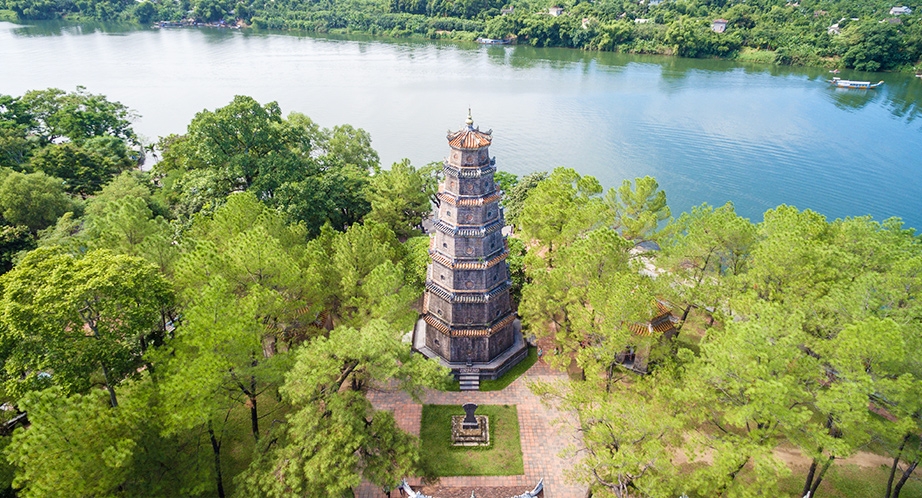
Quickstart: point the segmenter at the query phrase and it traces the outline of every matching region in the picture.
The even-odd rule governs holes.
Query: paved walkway
[[[525,384],[529,380],[541,380],[550,381],[564,379],[566,375],[551,369],[539,360],[528,372],[502,391],[484,392],[456,392],[426,391],[423,401],[427,404],[453,404],[459,406],[469,401],[479,405],[494,404],[517,405],[525,475],[511,476],[490,476],[444,477],[439,480],[439,487],[474,487],[509,486],[521,488],[521,492],[529,490],[543,477],[546,498],[585,498],[586,486],[570,484],[565,480],[565,471],[573,467],[576,458],[562,458],[560,454],[566,448],[578,442],[578,434],[574,429],[572,414],[565,414],[543,405]],[[401,392],[371,391],[368,397],[376,409],[393,411],[398,425],[411,434],[419,436],[422,406],[413,402],[409,396]],[[357,498],[381,498],[383,494],[380,489],[366,483],[361,486],[356,494]],[[410,485],[419,484],[419,480],[409,479]]]

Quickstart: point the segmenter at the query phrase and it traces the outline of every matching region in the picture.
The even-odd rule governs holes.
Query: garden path
[[[496,404],[517,405],[524,467],[524,474],[516,476],[470,476],[442,477],[437,484],[442,487],[518,487],[522,492],[532,489],[539,479],[544,479],[545,498],[585,498],[587,487],[566,482],[566,471],[573,468],[576,462],[576,457],[563,458],[561,454],[564,449],[575,445],[579,439],[572,414],[564,413],[543,404],[529,389],[526,382],[535,380],[552,381],[566,379],[566,374],[553,370],[540,360],[522,376],[501,391],[448,392],[427,390],[422,401],[427,404],[452,404],[460,406],[470,401],[479,405]],[[406,393],[373,390],[367,396],[376,409],[392,411],[399,426],[411,434],[419,435],[422,410],[422,405],[414,402]],[[380,498],[384,496],[381,489],[364,482],[356,492],[356,498]],[[409,479],[410,485],[420,485],[419,479]]]

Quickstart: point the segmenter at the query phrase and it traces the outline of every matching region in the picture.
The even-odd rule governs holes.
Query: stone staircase
[[[461,391],[479,391],[480,372],[478,368],[462,368],[459,374],[460,387]]]

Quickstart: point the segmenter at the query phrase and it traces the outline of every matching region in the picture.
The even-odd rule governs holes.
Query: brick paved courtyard
[[[519,493],[529,490],[543,477],[546,498],[585,498],[587,487],[566,482],[564,473],[574,465],[574,458],[565,459],[560,456],[561,451],[577,442],[578,435],[573,427],[571,414],[563,414],[542,404],[526,385],[527,380],[542,380],[549,381],[567,378],[564,373],[553,371],[540,360],[528,372],[502,391],[486,392],[454,392],[426,391],[423,401],[427,404],[455,404],[459,406],[469,401],[480,405],[493,404],[517,405],[525,475],[504,476],[442,477],[438,484],[443,487],[486,487],[499,486],[520,488]],[[401,392],[372,391],[367,395],[376,409],[393,411],[398,424],[409,433],[419,436],[422,406],[413,402],[409,396]],[[382,490],[366,483],[361,486],[356,494],[357,498],[382,498]],[[419,480],[409,479],[411,485],[419,485]],[[553,423],[562,418],[565,423]]]

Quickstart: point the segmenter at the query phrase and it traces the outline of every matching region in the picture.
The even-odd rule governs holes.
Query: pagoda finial
[[[471,112],[471,109],[469,108],[467,119],[465,122],[468,127],[471,128],[473,127],[473,123],[474,123]]]

